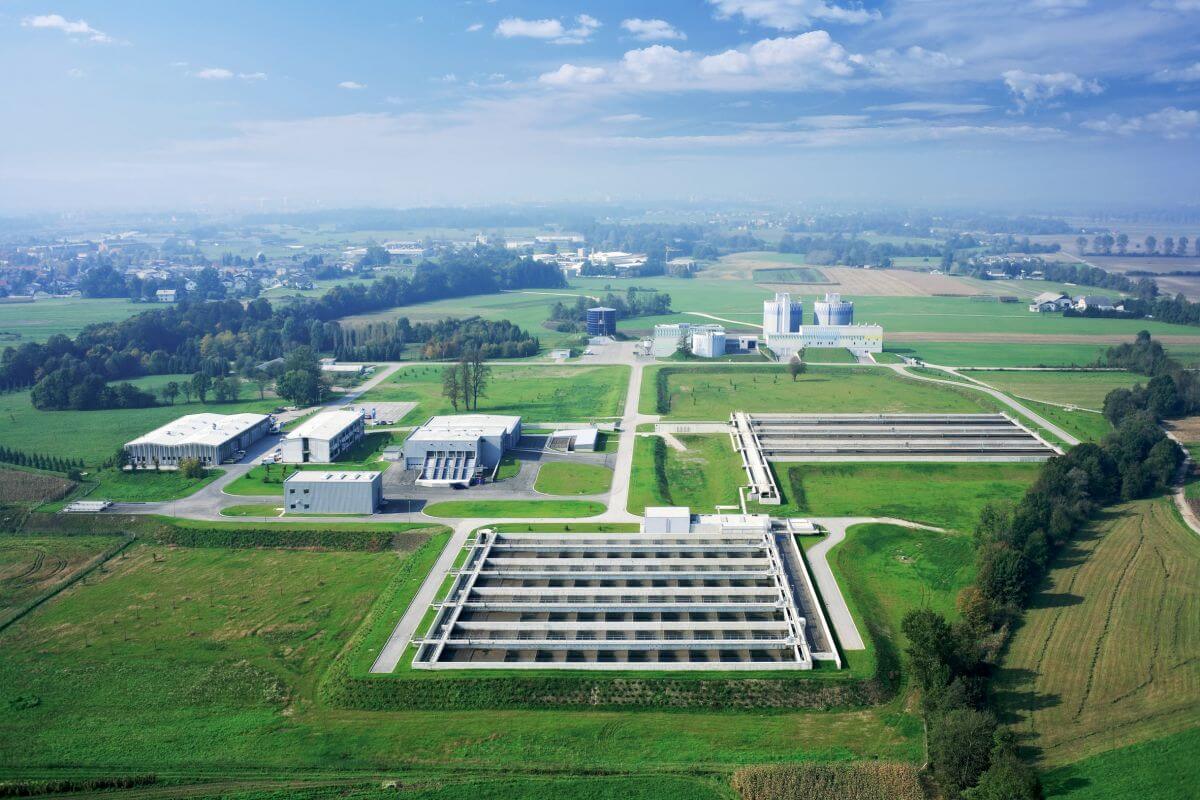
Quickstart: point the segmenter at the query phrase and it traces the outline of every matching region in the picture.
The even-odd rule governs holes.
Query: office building
[[[404,444],[404,464],[406,469],[420,471],[416,480],[418,485],[441,486],[469,484],[477,475],[493,471],[506,450],[516,446],[521,437],[521,418],[516,416],[469,414],[434,417],[413,432]]]
[[[301,424],[287,435],[281,443],[282,462],[287,463],[329,463],[335,461],[361,439],[365,433],[364,414],[360,411],[336,410],[318,414]]]
[[[284,481],[285,514],[374,514],[382,502],[382,471],[346,471],[340,472],[296,471]]]

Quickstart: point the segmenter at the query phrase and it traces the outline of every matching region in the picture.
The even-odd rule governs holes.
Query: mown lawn
[[[428,516],[454,518],[523,518],[528,517],[571,518],[588,517],[602,513],[606,508],[603,504],[592,501],[570,500],[466,500],[438,502],[424,507],[423,512]]]
[[[629,378],[629,368],[624,366],[547,366],[513,365],[492,363],[492,376],[486,396],[480,398],[477,413],[521,415],[524,422],[573,422],[620,416]],[[359,403],[412,401],[419,404],[406,418],[405,423],[419,422],[433,415],[466,413],[461,404],[458,413],[442,395],[441,377],[443,365],[405,367],[361,398]]]
[[[6,622],[13,614],[43,593],[67,580],[104,551],[118,543],[118,539],[112,536],[17,536],[0,534],[0,623]]]
[[[280,517],[283,512],[283,506],[269,503],[262,504],[243,504],[226,507],[220,511],[221,516],[236,517]]]
[[[147,470],[129,471],[109,468],[90,472],[86,477],[86,481],[96,481],[99,485],[84,499],[105,499],[117,502],[152,502],[181,498],[192,494],[224,474],[224,470],[214,468],[206,470],[206,475],[201,478],[187,478],[177,470],[165,470],[159,471]]]
[[[897,355],[916,357],[928,362],[946,366],[1015,367],[1039,366],[1085,366],[1094,365],[1107,349],[1108,345],[1022,343],[1017,345],[994,342],[892,342],[887,345],[887,350]]]
[[[1046,797],[1067,800],[1124,800],[1136,797],[1153,798],[1157,800],[1192,800],[1196,797],[1197,779],[1197,766],[1200,762],[1200,727],[1170,736],[1113,750],[1049,771],[1042,776]]]
[[[723,434],[679,435],[675,436],[688,450],[680,451],[667,445],[665,449],[665,482],[667,490],[665,496],[660,488],[662,483],[656,479],[653,454],[655,438],[640,437],[636,440],[628,506],[630,513],[642,514],[646,506],[680,505],[689,506],[695,513],[712,513],[717,505],[736,505],[738,501],[737,489],[747,481],[740,459],[734,451],[728,436]]]
[[[1072,411],[1056,406],[1029,400],[1020,400],[1022,405],[1081,440],[1095,442],[1101,439],[1113,430],[1112,426],[1103,415],[1091,411],[1077,410]]]
[[[1117,388],[1129,388],[1138,383],[1144,383],[1148,380],[1143,376],[1121,371],[1097,372],[1063,371],[1058,372],[981,371],[967,373],[969,376],[1010,394],[1043,402],[1074,405],[1101,411],[1106,394]]]
[[[536,491],[551,495],[581,495],[598,494],[608,491],[612,483],[613,471],[605,466],[580,463],[564,462],[547,462],[539,469],[534,487]]]
[[[706,420],[726,420],[733,411],[759,412],[836,413],[946,412],[978,413],[984,410],[973,395],[980,393],[904,379],[885,369],[874,367],[811,367],[794,382],[789,375],[785,364],[742,368],[720,368],[659,366],[646,368],[641,393],[641,412],[657,414],[657,383],[664,370],[670,406],[664,417],[668,419]]]
[[[906,463],[856,464],[846,463],[795,464],[775,463],[776,478],[786,503],[780,512],[816,516],[867,516],[890,517],[968,532],[973,530],[981,509],[989,502],[1018,500],[1037,477],[1040,464],[962,464]]]

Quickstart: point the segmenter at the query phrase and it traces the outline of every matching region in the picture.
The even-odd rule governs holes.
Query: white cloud
[[[914,44],[904,51],[906,56],[912,60],[938,69],[954,69],[964,65],[963,59],[951,56],[941,51],[930,50]]]
[[[708,0],[714,6],[717,18],[726,19],[739,15],[747,21],[786,31],[800,30],[811,27],[814,20],[846,24],[861,24],[880,19],[882,14],[876,10],[866,10],[860,6],[850,7],[831,5],[821,0]]]
[[[191,74],[195,77],[204,80],[225,80],[232,79],[236,73],[226,68],[205,68]]]
[[[620,124],[639,122],[648,120],[649,118],[643,115],[635,113],[626,113],[624,114],[612,115],[601,118],[604,122]]]
[[[24,27],[57,30],[73,37],[80,36],[88,38],[92,42],[107,44],[114,41],[109,35],[92,27],[83,19],[72,21],[67,19],[58,13],[25,17],[20,24]]]
[[[883,105],[868,106],[865,110],[874,111],[891,111],[907,113],[923,113],[935,116],[946,116],[981,113],[990,109],[990,105],[978,103],[962,103],[910,101]]]
[[[1162,69],[1152,75],[1150,78],[1156,82],[1168,83],[1179,82],[1189,82],[1200,81],[1200,61],[1189,66],[1176,69]]]
[[[621,27],[638,39],[644,41],[671,40],[686,40],[687,36],[663,19],[648,19],[630,18],[622,21]]]
[[[848,78],[872,68],[869,59],[848,52],[824,31],[812,31],[801,34],[762,40],[741,48],[708,55],[660,44],[627,51],[620,61],[606,66],[583,67],[566,63],[559,70],[542,75],[539,79],[544,84],[564,86],[598,82],[603,79],[616,86],[628,89],[657,90],[700,89],[722,91],[796,89]]]
[[[483,29],[484,25],[481,23],[476,23],[469,25],[466,29],[467,32],[477,32]]]
[[[602,25],[597,19],[586,14],[580,14],[575,19],[575,27],[567,28],[560,20],[551,18],[531,20],[515,17],[504,18],[498,25],[495,34],[504,38],[531,38],[548,41],[554,44],[579,44],[585,42]]]
[[[1020,70],[1009,70],[1002,74],[1005,83],[1012,94],[1019,110],[1023,113],[1028,107],[1047,102],[1053,99],[1067,94],[1088,95],[1100,94],[1104,89],[1097,81],[1084,79],[1071,72],[1061,72],[1040,74],[1027,72]]]
[[[267,79],[267,74],[264,72],[254,72],[252,73],[239,73],[238,78],[242,80],[251,81],[259,81]]]
[[[1170,140],[1177,140],[1191,137],[1200,131],[1200,110],[1182,110],[1172,106],[1141,116],[1123,117],[1114,113],[1102,119],[1082,122],[1084,128],[1101,133],[1109,133],[1122,136],[1131,136],[1139,134],[1157,135]]]
[[[596,83],[605,79],[607,75],[605,68],[578,66],[570,64],[564,64],[556,71],[543,74],[538,78],[539,82],[547,85],[562,87]]]
[[[366,85],[352,80],[346,80],[337,84],[337,88],[353,91],[362,90],[366,88]]]
[[[67,70],[66,75],[73,79],[81,79],[86,77],[86,73],[83,69],[77,68],[72,68]]]

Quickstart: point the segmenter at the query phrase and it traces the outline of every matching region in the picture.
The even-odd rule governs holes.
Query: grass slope
[[[492,376],[487,397],[480,398],[478,413],[518,414],[527,422],[584,421],[599,417],[620,416],[630,371],[625,366],[527,366],[492,364]],[[407,367],[398,371],[384,383],[369,391],[358,402],[414,401],[420,403],[405,421],[420,421],[434,415],[455,413],[448,401],[441,395],[441,365]]]
[[[32,537],[0,535],[0,623],[7,621],[13,614],[42,593],[70,578],[102,552],[116,544],[118,540],[110,536],[43,536]]]
[[[987,371],[967,373],[972,377],[1009,394],[1044,402],[1075,405],[1096,410],[1102,409],[1105,396],[1111,391],[1118,388],[1128,388],[1138,383],[1145,383],[1147,378],[1128,372],[1082,372],[1072,371],[1052,372]]]
[[[1106,752],[1069,765],[1051,770],[1043,776],[1046,797],[1068,800],[1122,800],[1135,797],[1153,798],[1157,800],[1189,800],[1195,797],[1197,765],[1200,761],[1200,728],[1193,729],[1163,738]]]
[[[1060,765],[1111,749],[1195,727],[1200,721],[1200,627],[1195,624],[1200,612],[1200,539],[1183,525],[1169,499],[1158,499],[1117,506],[1077,537],[1052,566],[1049,577],[1032,598],[1032,604],[1008,648],[998,680],[998,699],[1023,743],[1046,765]]]
[[[608,491],[611,485],[613,476],[612,470],[604,466],[569,462],[547,462],[539,469],[534,487],[536,491],[551,495],[582,495],[597,494]]]
[[[643,413],[656,413],[656,383],[659,372],[667,370],[667,387],[670,397],[670,411],[663,416],[668,419],[707,420],[726,420],[732,411],[763,412],[831,413],[942,412],[976,413],[983,410],[975,397],[978,392],[959,391],[896,376],[892,371],[873,367],[811,367],[796,381],[791,380],[784,364],[743,368],[721,368],[650,367],[644,373],[640,408]]]
[[[989,502],[1018,500],[1037,475],[1040,464],[973,464],[891,463],[871,464],[826,463],[822,464],[775,464],[776,475],[785,499],[784,513],[797,513],[815,516],[887,516],[967,532],[973,529],[981,509]]]
[[[656,478],[653,454],[654,438],[640,436],[636,442],[628,508],[631,513],[642,514],[646,506],[679,505],[689,506],[697,513],[712,513],[717,505],[729,505],[738,503],[737,487],[745,482],[743,467],[727,435],[681,435],[676,437],[688,448],[684,452],[666,446],[665,481],[669,495],[663,496],[659,489],[660,483]]]

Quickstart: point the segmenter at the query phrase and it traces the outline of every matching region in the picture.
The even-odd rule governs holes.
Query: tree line
[[[1094,236],[1091,240],[1091,251],[1088,250],[1089,242],[1088,238],[1082,235],[1078,236],[1075,241],[1079,255],[1111,255],[1115,250],[1118,255],[1141,256],[1179,257],[1188,256],[1189,236],[1169,237],[1164,237],[1161,242],[1153,235],[1146,236],[1141,244],[1141,249],[1129,253],[1130,237],[1124,233],[1119,233],[1115,236],[1106,233]],[[1194,240],[1194,255],[1200,258],[1200,237]]]
[[[625,319],[643,316],[657,316],[671,313],[671,297],[667,293],[630,286],[624,296],[609,292],[597,301],[587,297],[580,296],[571,304],[556,302],[552,308],[549,320],[550,326],[561,332],[585,330],[586,314],[587,310],[598,305],[613,308],[618,319]]]
[[[1016,505],[991,504],[984,508],[974,534],[977,569],[976,583],[962,591],[957,600],[959,619],[953,623],[929,608],[913,610],[904,617],[902,628],[908,640],[907,656],[913,678],[921,688],[932,774],[945,797],[975,800],[1034,800],[1043,796],[1035,771],[1020,759],[1012,734],[999,726],[987,688],[1005,642],[1055,555],[1100,509],[1116,502],[1147,497],[1169,485],[1184,454],[1163,432],[1150,412],[1138,411],[1125,416],[1115,430],[1098,444],[1084,443],[1045,463],[1033,485]]]
[[[451,404],[456,413],[463,404],[464,410],[478,410],[479,397],[487,395],[487,387],[491,377],[491,368],[485,362],[485,358],[481,351],[477,349],[463,354],[457,363],[447,365],[442,372],[442,394]]]

